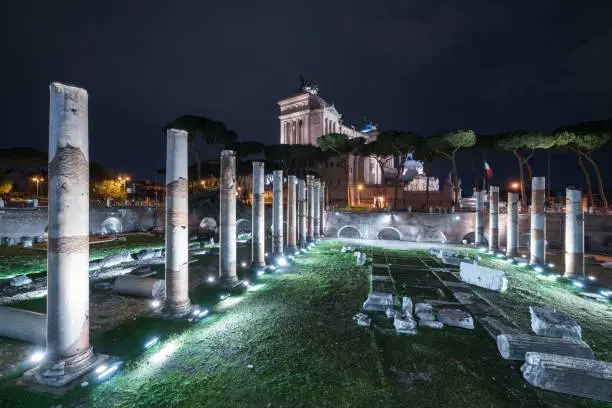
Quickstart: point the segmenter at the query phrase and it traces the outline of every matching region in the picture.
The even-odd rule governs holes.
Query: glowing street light
[[[40,177],[33,177],[32,180],[33,181],[36,183],[36,198],[38,198],[39,194],[39,183],[44,181],[44,178]]]
[[[515,191],[519,189],[520,185],[518,182],[512,182],[510,185],[511,189]]]
[[[118,179],[118,181],[123,183],[123,187],[125,193],[126,190],[126,182],[130,181],[130,177],[128,176],[119,176]]]

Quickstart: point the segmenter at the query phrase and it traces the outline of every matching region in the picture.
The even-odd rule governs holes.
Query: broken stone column
[[[34,376],[37,382],[54,386],[62,386],[87,370],[95,360],[89,340],[89,163],[88,136],[88,93],[83,89],[58,83],[51,83],[50,89],[49,169],[48,180],[48,263],[47,282],[48,286],[47,307],[47,338],[45,363]],[[63,366],[63,372],[50,378],[47,374],[56,365]]]
[[[577,322],[549,307],[543,307],[529,306],[531,318],[531,326],[534,333],[540,336],[559,338],[580,343],[582,340],[581,333],[581,327]]]
[[[275,170],[273,173],[273,226],[272,249],[272,253],[275,258],[283,256],[283,174],[282,170]]]
[[[545,215],[544,211],[545,199],[545,177],[533,177],[532,182],[531,222],[530,258],[530,265],[543,265],[545,262]]]
[[[191,304],[188,292],[188,247],[189,243],[188,228],[188,135],[186,131],[175,129],[167,129],[167,138],[166,183],[166,228],[165,245],[166,251],[165,274],[165,299],[160,315],[171,318],[179,318],[191,312]]]
[[[508,286],[508,282],[506,274],[503,270],[498,270],[478,265],[465,262],[460,262],[460,277],[463,282],[493,290],[503,292],[507,290]]]
[[[115,279],[113,286],[113,291],[119,294],[136,296],[159,299],[164,297],[165,291],[165,284],[164,280],[152,278],[128,275],[121,275]]]
[[[259,268],[265,267],[265,207],[264,196],[265,174],[265,166],[263,162],[253,162],[253,192],[252,215],[252,268]]]
[[[498,241],[499,229],[498,218],[499,196],[499,186],[490,186],[489,195],[490,210],[489,211],[489,250],[498,250]]]
[[[310,242],[314,241],[314,216],[315,204],[313,200],[314,190],[314,176],[310,175],[307,175],[307,182],[306,180],[307,188],[307,205],[308,209],[307,220],[307,241]]]
[[[536,352],[547,353],[589,359],[593,359],[594,355],[592,350],[586,343],[582,342],[578,343],[566,340],[541,336],[518,334],[502,334],[497,337],[497,346],[501,356],[505,359],[524,361],[526,352]]]
[[[325,234],[325,227],[326,205],[326,185],[325,181],[321,181],[320,196],[320,201],[321,205],[320,208],[320,235],[322,238]]]
[[[484,191],[475,191],[476,198],[475,231],[475,246],[483,245],[484,241],[484,213],[483,215],[484,207]]]
[[[533,352],[528,352],[525,358],[525,363],[521,368],[525,380],[531,385],[552,391],[604,401],[612,402],[612,363],[608,362]]]
[[[580,276],[584,274],[584,216],[581,201],[581,191],[567,187],[566,192],[566,208],[565,231],[565,276],[571,277],[576,276]]]
[[[320,209],[321,211],[320,202],[320,189],[321,185],[320,180],[315,180],[313,187],[313,218],[314,238],[317,239],[320,237]]]
[[[298,243],[297,243],[300,248],[304,248],[307,243],[307,219],[306,184],[303,179],[299,179],[298,184]]]
[[[46,342],[47,334],[47,315],[30,311],[3,306],[0,306],[0,332],[0,336],[19,340],[43,346]]]
[[[509,257],[514,257],[518,255],[517,246],[518,248],[518,193],[508,192],[507,212],[507,216],[506,220],[507,224],[507,233],[506,256]]]
[[[293,250],[297,249],[296,238],[297,240],[296,231],[297,216],[296,211],[296,196],[297,180],[295,175],[289,175],[287,179],[287,248]]]
[[[219,248],[219,261],[220,279],[223,285],[227,286],[231,286],[238,281],[236,270],[236,260],[237,256],[236,249],[236,181],[235,173],[236,169],[236,159],[235,152],[231,150],[222,150],[221,155],[220,194],[220,207]]]

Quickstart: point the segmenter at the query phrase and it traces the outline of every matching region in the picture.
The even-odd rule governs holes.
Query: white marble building
[[[363,133],[343,123],[342,116],[334,106],[317,95],[316,89],[305,90],[303,86],[302,90],[291,96],[283,99],[278,102],[280,109],[280,144],[305,144],[318,145],[317,138],[328,133],[336,133],[347,134],[350,138],[357,137],[362,137],[368,142],[375,139],[377,133],[375,131]],[[349,180],[350,185],[361,184],[381,184],[383,180],[383,173],[375,159],[360,157],[352,157],[349,161]],[[324,165],[320,172],[325,174],[325,180],[329,186],[346,186],[347,180],[345,172],[338,161],[333,159]]]

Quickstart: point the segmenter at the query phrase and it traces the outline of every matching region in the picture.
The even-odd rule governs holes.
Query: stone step
[[[509,360],[517,360],[521,361],[525,359],[525,353],[530,352],[546,353],[587,359],[593,359],[593,352],[589,346],[584,342],[578,343],[561,339],[521,334],[502,334],[497,337],[497,346],[500,353],[503,358]]]
[[[532,385],[543,389],[578,396],[609,402],[612,402],[612,363],[601,361],[533,352],[528,352],[525,358],[525,362],[521,369],[524,379]]]

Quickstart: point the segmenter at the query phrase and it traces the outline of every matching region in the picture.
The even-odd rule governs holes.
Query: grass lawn
[[[47,266],[47,260],[46,245],[35,244],[35,248],[23,248],[20,246],[0,246],[0,279],[4,279],[23,274],[38,273],[46,270]],[[98,243],[90,245],[90,260],[94,260],[125,250],[133,252],[146,248],[162,247],[164,242],[162,237],[145,234],[125,234],[126,241],[117,241]]]
[[[211,316],[196,324],[156,320],[144,317],[126,324],[120,329],[92,339],[97,352],[113,354],[125,361],[119,373],[106,382],[78,389],[59,399],[42,394],[26,393],[9,379],[0,380],[0,406],[13,407],[69,406],[96,407],[451,407],[601,407],[609,405],[536,389],[523,380],[516,364],[507,362],[500,357],[493,341],[478,324],[474,331],[448,327],[441,330],[421,328],[415,336],[397,336],[391,329],[393,324],[381,313],[372,320],[379,329],[358,327],[351,317],[360,310],[370,288],[369,268],[355,266],[354,255],[339,253],[337,244],[324,242],[308,255],[298,258],[290,274],[267,274],[259,278],[246,293],[214,303],[216,292],[203,288],[193,291],[192,298],[197,303],[211,305]],[[162,341],[152,349],[142,352],[142,343],[152,335],[162,335]]]

